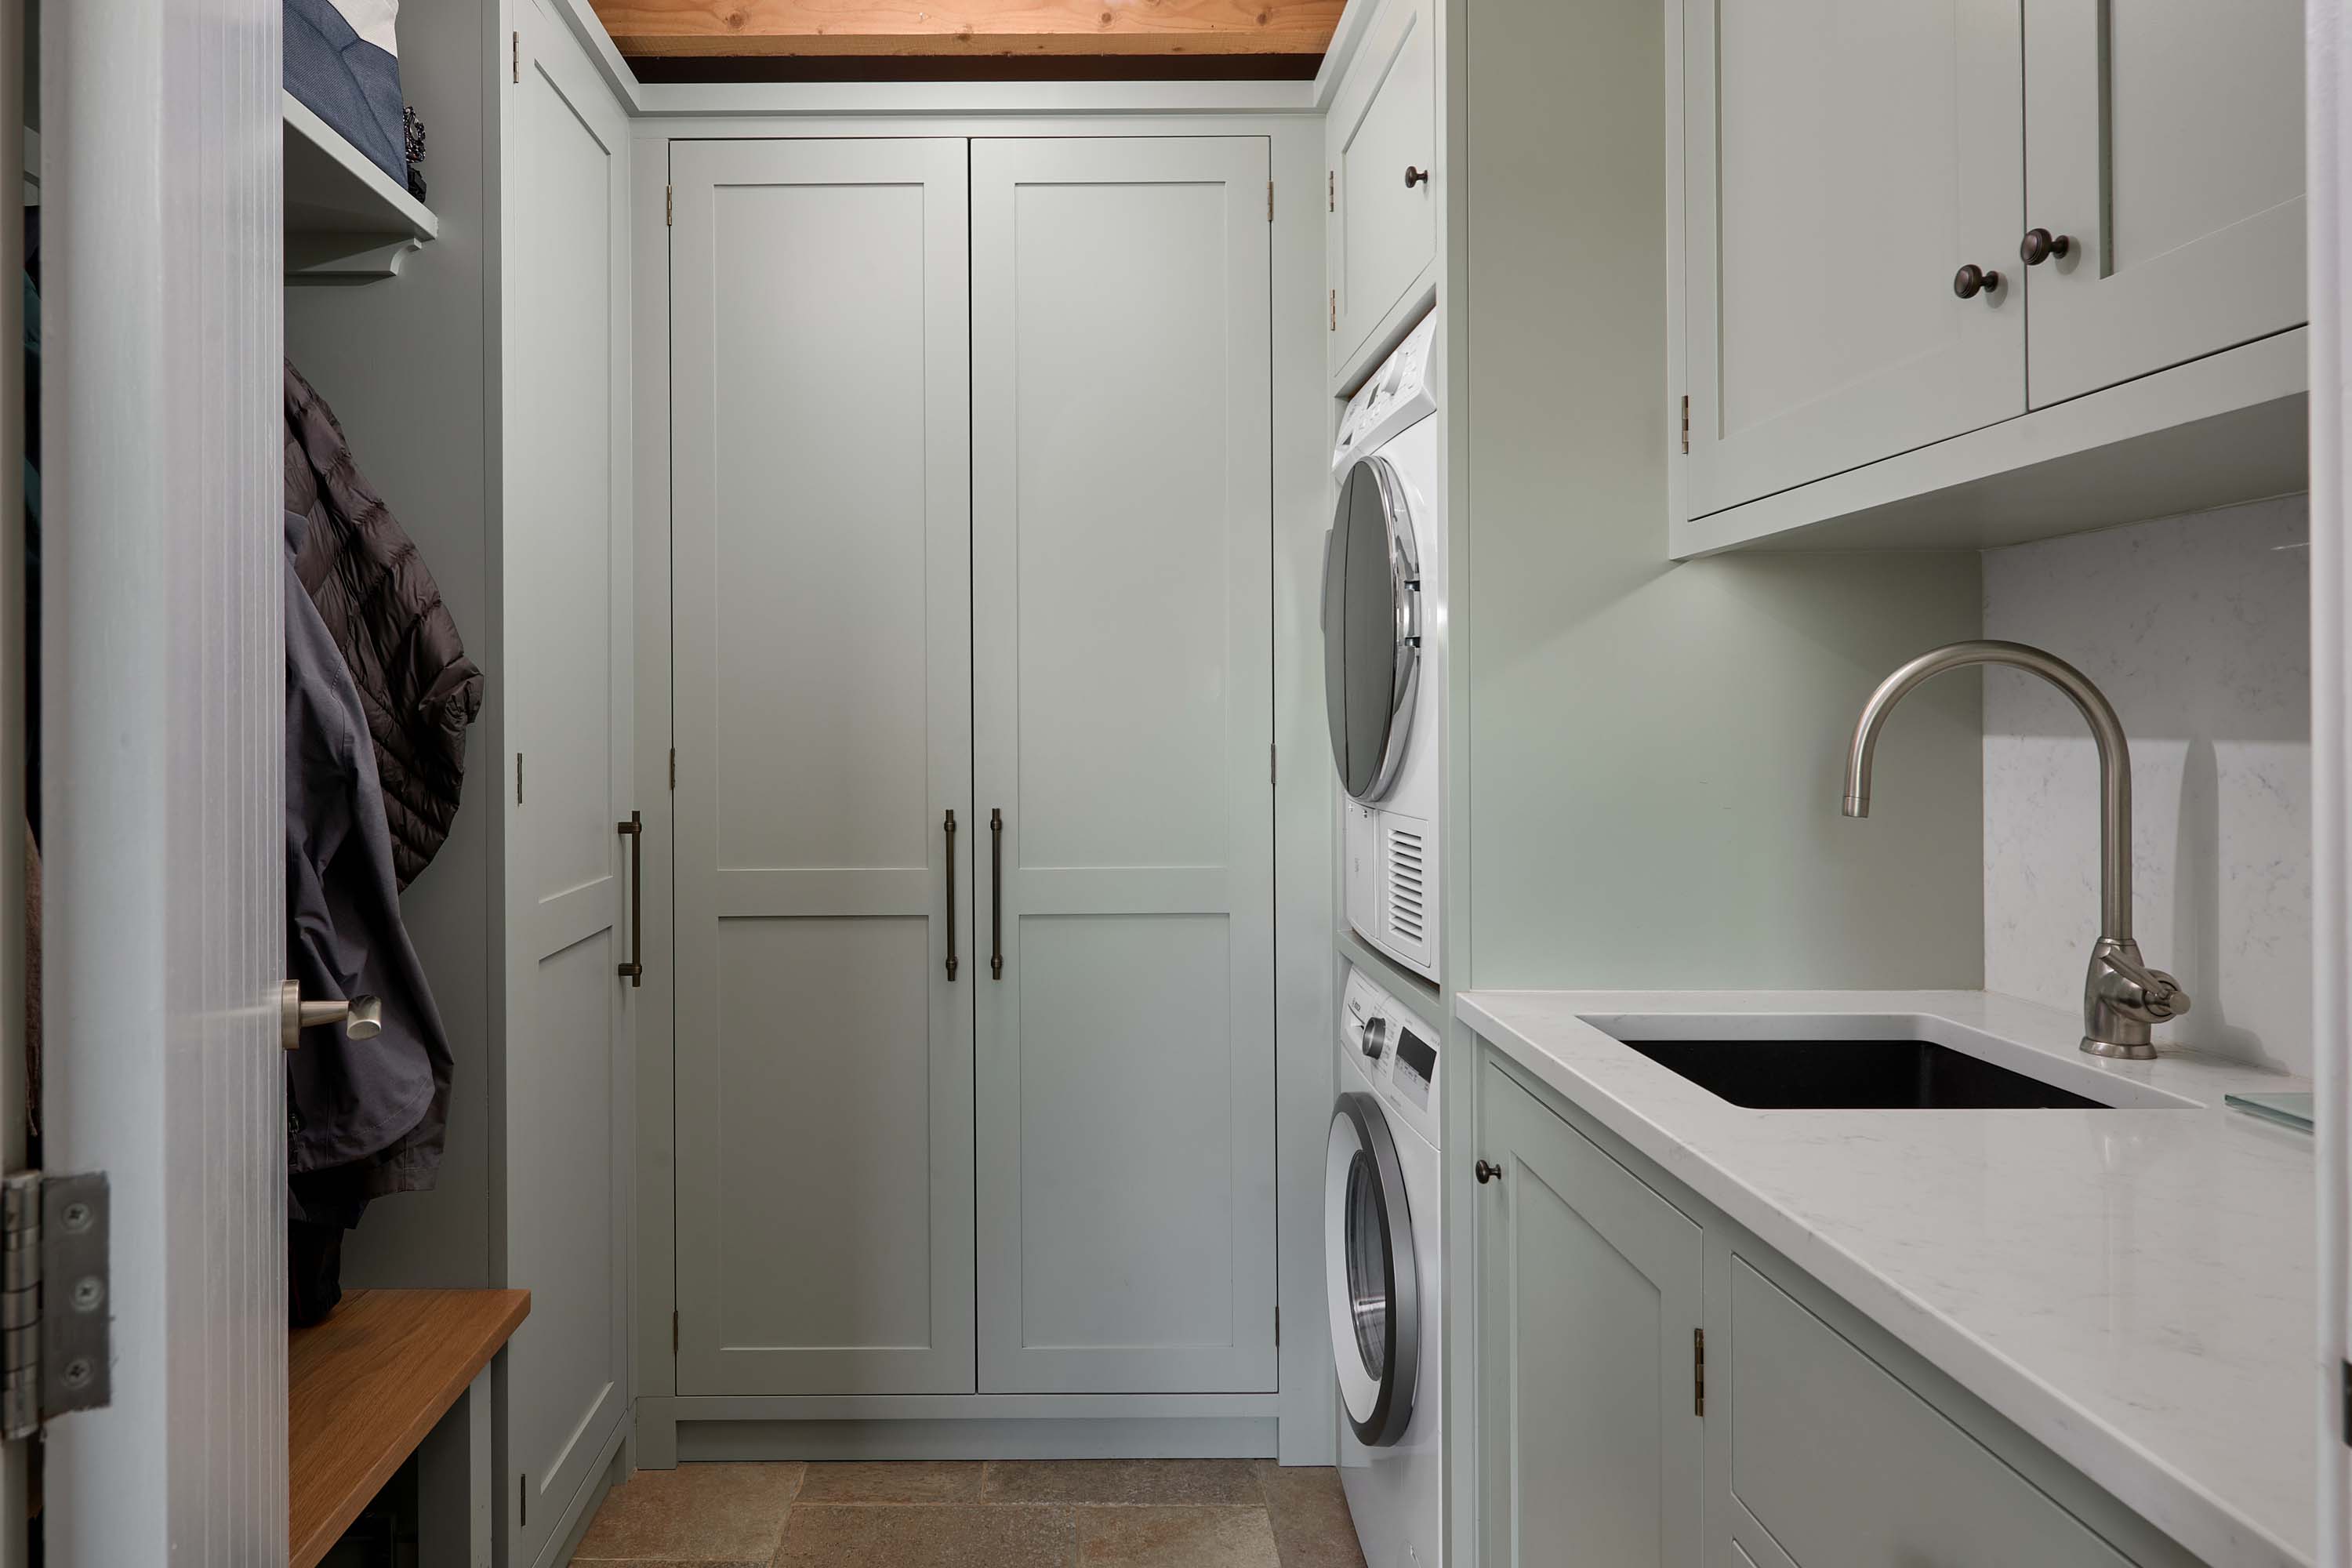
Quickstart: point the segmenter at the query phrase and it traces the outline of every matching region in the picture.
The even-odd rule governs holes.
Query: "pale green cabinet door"
[[[1701,1229],[1489,1062],[1483,1072],[1481,1153],[1503,1173],[1481,1189],[1482,1235],[1478,1287],[1483,1563],[1492,1568],[1588,1563],[1621,1568],[1694,1568],[1700,1562],[1703,1423],[1698,1412],[1696,1354],[1701,1319]]]

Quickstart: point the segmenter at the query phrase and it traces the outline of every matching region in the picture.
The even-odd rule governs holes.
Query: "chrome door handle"
[[[364,994],[346,1000],[307,1002],[302,999],[299,982],[289,979],[282,984],[280,994],[280,1032],[283,1049],[292,1050],[299,1047],[302,1031],[308,1027],[343,1023],[347,1037],[357,1042],[374,1037],[382,1031],[382,1003],[376,996]]]
[[[960,964],[957,950],[955,839],[957,829],[955,811],[948,809],[945,813],[943,826],[946,849],[946,973],[951,984],[956,979]]]
[[[1001,808],[992,808],[991,825],[992,843],[992,978],[1001,981],[1003,969],[1002,944],[1002,848],[1003,826]]]
[[[618,834],[628,838],[630,845],[630,959],[617,965],[618,976],[628,979],[633,988],[642,986],[644,965],[642,960],[641,879],[641,852],[643,831],[641,813],[633,810],[631,818],[616,824]]]

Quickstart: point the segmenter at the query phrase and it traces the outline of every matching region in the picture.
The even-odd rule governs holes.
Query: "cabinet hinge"
[[[529,1493],[528,1478],[527,1472],[519,1474],[519,1527],[527,1527]]]
[[[1269,751],[1269,784],[1278,784],[1278,748],[1270,744]]]
[[[510,66],[511,80],[515,83],[520,84],[520,37],[519,30],[510,34]]]
[[[1268,180],[1266,189],[1266,216],[1269,223],[1274,222],[1275,205],[1275,182]]]
[[[673,793],[677,786],[677,759],[676,748],[669,749],[668,759],[668,787]]]
[[[1336,333],[1336,288],[1330,290],[1330,331]]]
[[[1693,1335],[1694,1357],[1694,1415],[1703,1418],[1705,1415],[1706,1369],[1704,1329],[1696,1329]]]
[[[1275,1345],[1279,1348],[1281,1342],[1281,1312],[1278,1303],[1275,1310],[1274,1333]]]
[[[1690,450],[1690,400],[1687,395],[1684,395],[1681,399],[1681,452],[1686,456]]]
[[[516,787],[515,791],[516,804],[522,804],[524,796],[523,775],[523,753],[518,752],[516,755]]]
[[[1336,214],[1336,171],[1327,171],[1327,211]]]
[[[673,1341],[673,1355],[678,1354],[681,1341],[680,1314],[678,1310],[674,1309],[672,1315]]]
[[[31,1436],[49,1419],[71,1412],[105,1406],[110,1402],[110,1207],[108,1179],[103,1172],[50,1178],[32,1169],[0,1179],[0,1231],[5,1231],[5,1262],[0,1264],[0,1362],[5,1362],[5,1382],[0,1384],[0,1435],[13,1440]]]
[[[2348,1446],[2352,1446],[2352,1362],[2344,1362],[2342,1365],[2342,1440]]]
[[[674,226],[674,186],[665,185],[665,216],[666,226]]]

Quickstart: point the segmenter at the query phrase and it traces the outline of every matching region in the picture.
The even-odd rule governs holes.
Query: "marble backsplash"
[[[2311,908],[2307,497],[2297,496],[1989,552],[1983,556],[1984,636],[2042,646],[2076,665],[2109,695],[2131,741],[2136,801],[2134,842],[2136,933],[2149,962],[2178,975],[2195,1007],[2158,1038],[2307,1075],[2311,1068]],[[1988,989],[2070,1008],[2079,1005],[2084,961],[2097,931],[2097,771],[2095,747],[2078,715],[2054,688],[2017,671],[1988,669],[1983,690],[1985,984]]]

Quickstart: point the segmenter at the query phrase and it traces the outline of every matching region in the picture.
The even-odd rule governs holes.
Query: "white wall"
[[[2045,647],[2081,668],[2113,700],[2131,741],[2136,803],[2134,842],[2136,932],[2148,961],[2177,974],[2192,996],[2194,1010],[2158,1038],[2308,1074],[2311,1068],[2310,672],[2308,634],[2308,498],[2298,496],[1985,552],[1984,635]],[[2094,743],[2069,703],[2044,682],[2019,672],[1988,669],[1983,696],[1985,986],[2060,1006],[2078,1006],[2085,957],[2097,933],[2097,772]]]

